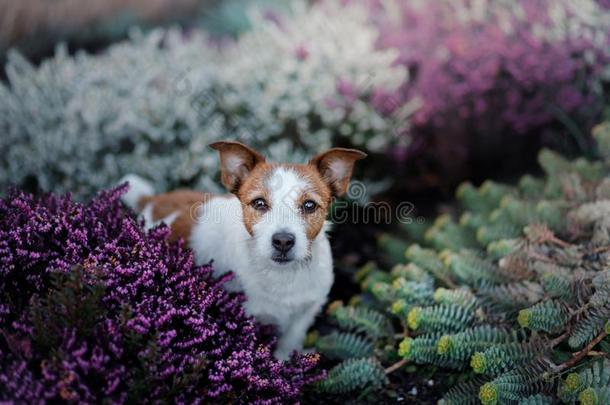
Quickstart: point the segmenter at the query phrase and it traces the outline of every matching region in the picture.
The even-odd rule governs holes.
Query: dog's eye
[[[303,203],[302,208],[303,212],[306,213],[312,213],[316,210],[318,206],[314,201],[310,200],[307,200]]]
[[[263,198],[257,198],[251,202],[251,206],[255,209],[261,211],[265,211],[269,208],[266,202]]]

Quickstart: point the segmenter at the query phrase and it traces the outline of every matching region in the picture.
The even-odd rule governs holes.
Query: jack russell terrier
[[[129,183],[129,191],[123,197],[124,203],[140,214],[149,228],[163,222],[172,228],[172,238],[184,238],[192,249],[197,264],[206,264],[213,260],[216,274],[233,271],[237,278],[226,288],[245,292],[245,310],[261,322],[277,325],[280,336],[275,354],[278,359],[287,359],[294,350],[301,350],[305,334],[326,301],[334,279],[331,249],[326,233],[330,225],[326,220],[327,210],[334,198],[343,195],[347,190],[355,162],[366,157],[365,153],[353,149],[333,148],[312,158],[307,164],[284,164],[268,163],[262,155],[240,142],[222,141],[209,145],[220,153],[221,183],[233,194],[217,195],[188,190],[181,190],[155,195],[152,185],[138,176],[128,175],[122,180]]]

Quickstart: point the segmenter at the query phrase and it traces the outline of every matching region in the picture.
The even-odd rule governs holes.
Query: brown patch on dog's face
[[[287,164],[283,165],[263,163],[256,167],[245,180],[237,193],[242,205],[245,226],[249,233],[253,235],[253,226],[268,212],[273,210],[278,201],[272,201],[274,185],[269,182],[274,170],[281,168],[294,172],[305,185],[302,189],[294,190],[299,194],[283,200],[279,203],[295,204],[295,208],[305,225],[307,238],[312,242],[323,228],[328,209],[332,201],[332,193],[330,188],[324,180],[318,170],[310,164],[300,165]],[[314,209],[309,209],[312,205]]]
[[[249,234],[253,235],[253,226],[260,221],[266,213],[274,209],[274,205],[285,203],[288,204],[293,203],[293,198],[287,198],[280,201],[272,201],[273,190],[274,186],[269,180],[276,169],[283,168],[293,172],[302,180],[305,185],[302,190],[295,190],[298,194],[294,200],[295,208],[305,224],[307,237],[310,241],[314,240],[323,227],[332,198],[331,190],[322,178],[319,172],[312,165],[274,164],[263,163],[256,166],[245,180],[236,194],[241,202],[243,212],[244,224]],[[314,210],[305,209],[313,204]]]
[[[224,185],[239,198],[242,208],[244,225],[250,235],[254,236],[256,226],[266,217],[270,221],[268,230],[277,228],[277,232],[284,228],[299,228],[301,233],[305,234],[310,243],[316,238],[323,229],[329,207],[333,199],[345,193],[356,161],[365,157],[364,153],[353,149],[335,148],[316,156],[308,164],[268,164],[261,154],[242,144],[235,142],[218,142],[210,145],[221,153],[221,177]],[[277,214],[278,218],[286,214],[286,207],[293,214],[288,217],[299,221],[289,223],[280,221],[274,223],[273,215]],[[280,181],[285,176],[285,184],[273,184],[279,176]],[[264,233],[265,224],[260,232]],[[285,187],[294,183],[294,187]]]
[[[323,228],[332,199],[332,193],[330,187],[324,181],[316,168],[308,164],[306,165],[297,165],[293,166],[294,170],[307,182],[307,186],[300,194],[296,201],[298,206],[301,207],[301,214],[306,227],[306,233],[308,240],[313,241]],[[305,209],[307,203],[315,203],[315,208],[312,212]]]
[[[272,209],[271,202],[271,197],[268,186],[266,182],[276,165],[265,163],[261,163],[254,168],[244,180],[241,186],[237,191],[236,195],[240,201],[242,207],[244,224],[249,234],[253,237],[253,226],[262,219],[263,215]],[[262,209],[258,200],[262,200],[266,205],[266,209]]]

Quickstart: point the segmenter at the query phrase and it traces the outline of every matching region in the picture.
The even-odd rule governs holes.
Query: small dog
[[[231,290],[242,290],[246,295],[245,310],[263,323],[271,323],[278,327],[280,336],[275,354],[278,359],[287,359],[294,350],[301,350],[305,334],[326,301],[334,279],[331,249],[326,233],[330,224],[326,221],[327,210],[332,201],[346,192],[355,162],[366,157],[365,153],[354,149],[334,148],[318,155],[305,164],[269,164],[261,154],[239,142],[223,141],[209,145],[220,153],[221,183],[233,194],[215,195],[187,190],[182,190],[155,195],[152,185],[135,175],[125,176],[130,188],[122,201],[143,216],[148,227],[163,223],[172,227],[172,238],[182,237],[192,248],[197,265],[213,261],[216,274],[233,271],[237,277],[226,287]]]

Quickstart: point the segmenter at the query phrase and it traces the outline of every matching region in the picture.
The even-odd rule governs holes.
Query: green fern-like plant
[[[506,344],[518,340],[516,335],[505,330],[487,325],[477,327],[471,328],[459,333],[442,335],[437,344],[437,353],[463,362],[471,357],[475,352],[485,350],[488,348]]]
[[[436,305],[428,307],[415,307],[410,310],[407,316],[407,322],[410,329],[424,333],[448,331],[456,332],[464,329],[474,322],[474,313],[471,308],[466,308],[456,305]]]
[[[479,398],[482,405],[491,405],[515,403],[524,400],[532,395],[536,395],[537,392],[545,389],[548,384],[542,380],[535,365],[530,368],[524,369],[518,368],[502,374],[491,381],[482,385],[479,391]]]
[[[382,386],[386,381],[385,371],[375,359],[367,358],[362,359],[349,359],[330,370],[326,379],[320,382],[318,386],[321,391],[336,394],[341,394],[358,390],[373,390]]]
[[[524,176],[513,186],[488,181],[477,187],[468,183],[457,189],[457,200],[463,211],[439,217],[424,233],[418,228],[416,244],[389,234],[380,239],[380,249],[391,256],[392,270],[370,264],[357,275],[363,291],[346,305],[334,303],[329,311],[341,330],[357,334],[358,338],[347,338],[330,346],[324,337],[318,346],[321,352],[335,358],[350,357],[364,363],[372,351],[391,378],[410,362],[433,372],[441,368],[462,373],[455,385],[447,390],[440,404],[531,404],[570,403],[597,404],[610,403],[610,362],[594,360],[598,356],[606,357],[610,351],[610,176],[610,127],[609,123],[594,130],[602,159],[598,161],[568,160],[551,151],[541,151],[538,160],[545,174],[542,178]],[[339,342],[351,348],[336,353]],[[361,351],[363,338],[372,345]],[[335,380],[327,379],[325,385],[332,386]],[[350,385],[338,385],[339,389],[347,389]]]
[[[523,399],[519,400],[519,405],[553,405],[554,401],[552,400],[554,399],[549,396],[548,396],[540,394],[536,394]]]
[[[561,303],[555,300],[540,302],[529,308],[520,311],[517,319],[520,326],[529,328],[536,331],[542,331],[550,333],[555,333],[560,331],[565,328],[565,324],[568,318],[567,312],[563,307]]]
[[[393,332],[389,319],[380,312],[364,307],[345,306],[339,300],[329,305],[328,312],[337,322],[342,329],[365,333],[369,336],[375,338],[391,335]]]
[[[416,338],[407,337],[399,344],[398,355],[404,359],[410,361],[420,364],[432,364],[443,367],[455,369],[459,369],[461,367],[461,363],[445,356],[439,355],[437,351],[437,345],[441,335],[435,334],[417,336]]]
[[[489,381],[488,379],[477,377],[469,381],[457,384],[449,389],[438,402],[438,405],[479,405],[480,403],[478,396],[479,390],[482,385]]]
[[[561,381],[558,391],[559,397],[565,402],[572,402],[578,399],[583,392],[588,389],[598,390],[605,389],[610,387],[610,361],[606,359],[594,362],[593,364],[581,370],[570,373]],[[594,394],[585,394],[585,398],[588,395]]]
[[[334,332],[330,334],[319,338],[315,343],[315,347],[318,352],[322,352],[330,358],[342,359],[366,357],[371,357],[374,353],[374,347],[372,342],[367,339],[352,333],[342,333]]]
[[[491,345],[486,349],[474,353],[471,358],[470,365],[475,373],[496,376],[512,369],[525,362],[546,354],[545,346],[548,342],[536,340],[526,342],[515,342]]]

